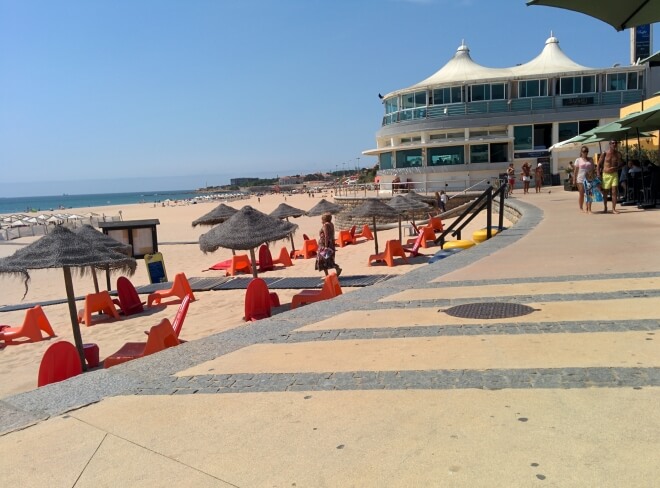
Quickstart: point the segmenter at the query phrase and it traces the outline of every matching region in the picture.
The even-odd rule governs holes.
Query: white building
[[[543,162],[547,185],[552,182],[552,176],[578,154],[551,154],[548,150],[552,145],[619,117],[619,108],[646,98],[648,86],[652,86],[650,65],[619,66],[597,69],[578,65],[563,53],[556,37],[550,37],[539,55],[527,63],[509,68],[489,68],[473,62],[466,44],[461,45],[449,62],[428,78],[412,86],[389,93],[382,98],[385,111],[381,128],[376,135],[376,148],[368,150],[362,154],[379,157],[381,189],[387,190],[392,179],[398,174],[402,182],[411,182],[417,191],[460,190],[471,187],[483,188],[504,172],[510,162],[514,162],[517,172],[525,160],[535,165]]]

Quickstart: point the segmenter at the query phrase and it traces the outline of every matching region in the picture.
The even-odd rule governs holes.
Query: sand
[[[209,231],[209,227],[192,227],[191,222],[213,209],[219,202],[157,206],[151,203],[92,208],[76,209],[76,213],[94,212],[117,216],[121,209],[124,220],[159,219],[158,233],[159,249],[163,254],[168,277],[172,279],[176,273],[183,272],[189,277],[205,277],[224,276],[224,271],[206,271],[212,264],[231,258],[230,250],[220,249],[212,254],[203,254],[196,242],[201,234]],[[35,343],[0,347],[0,398],[36,388],[39,363],[44,352],[52,343],[61,340],[74,342],[67,304],[44,306],[45,312],[56,334],[56,338]],[[196,301],[191,304],[181,335],[185,340],[194,340],[236,327],[259,326],[242,321],[245,290],[196,292]],[[99,323],[90,327],[81,325],[83,342],[99,344],[101,360],[119,349],[126,342],[147,340],[144,332],[164,318],[174,319],[178,305],[156,307],[118,321]],[[0,275],[0,305],[36,302],[66,298],[62,269],[32,271],[28,294],[23,298],[24,287],[21,279]],[[368,256],[374,253],[374,241],[368,241],[338,249],[336,259],[343,269],[343,275],[370,274],[401,274],[426,264],[427,259],[422,257],[410,259],[410,264],[391,267],[383,265],[367,266]],[[267,214],[283,202],[306,211],[317,203],[324,195],[311,198],[306,195],[264,195],[230,203],[237,209],[248,204]],[[263,274],[269,277],[295,277],[318,276],[322,274],[314,269],[314,259],[296,259],[293,267],[281,268]],[[320,226],[320,217],[302,217],[290,220],[300,226],[294,238],[296,245],[301,246],[303,233],[316,237]],[[23,238],[0,244],[0,257],[8,256],[38,238]],[[95,292],[91,276],[74,276],[74,291],[77,296]],[[22,323],[26,311],[0,312],[0,323],[16,326]],[[139,259],[137,272],[130,279],[137,286],[149,284],[146,265]],[[386,240],[398,238],[398,228],[378,232],[381,251]],[[486,217],[484,212],[468,226],[465,236],[485,225]],[[281,303],[287,305],[298,290],[277,290]],[[276,256],[283,245],[291,248],[287,239],[270,245],[271,252]],[[104,287],[105,277],[103,273],[99,275],[100,287]],[[430,256],[440,248],[422,250]],[[113,289],[118,275],[112,275]],[[355,289],[344,288],[346,294]],[[77,302],[77,307],[82,308],[82,302]]]

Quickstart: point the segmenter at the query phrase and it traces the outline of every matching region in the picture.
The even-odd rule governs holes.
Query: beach
[[[197,243],[199,236],[211,229],[203,226],[192,227],[191,222],[215,208],[219,201],[193,204],[156,205],[149,203],[75,209],[80,214],[91,212],[118,215],[120,210],[124,220],[158,219],[160,223],[157,228],[160,251],[163,255],[168,277],[171,281],[176,273],[183,272],[189,277],[222,277],[225,271],[207,270],[214,264],[231,258],[231,250],[221,249],[211,254],[204,254]],[[39,364],[44,352],[52,343],[62,340],[73,342],[68,306],[64,303],[43,307],[57,337],[36,343],[8,346],[0,350],[0,398],[35,388]],[[259,322],[246,323],[242,320],[245,290],[195,292],[196,301],[191,304],[180,337],[188,341],[202,338],[236,327],[259,327]],[[89,327],[81,325],[83,342],[99,345],[101,360],[116,351],[126,342],[146,341],[144,332],[164,318],[173,319],[179,305],[154,307],[118,321],[101,322]],[[62,269],[32,270],[27,295],[22,281],[19,277],[0,276],[0,305],[12,305],[62,299],[66,297]],[[373,240],[337,249],[336,261],[343,269],[343,275],[401,274],[426,264],[428,258],[441,248],[420,249],[425,256],[409,258],[409,264],[389,267],[381,263],[368,266],[368,257],[375,252]],[[261,212],[271,213],[281,202],[307,211],[325,195],[290,194],[273,194],[230,202],[235,209],[249,204]],[[260,276],[269,277],[320,277],[322,273],[314,269],[315,259],[296,259],[293,266],[285,268],[281,266]],[[300,226],[293,238],[298,249],[302,243],[304,233],[317,238],[321,218],[304,216],[289,220]],[[73,283],[76,297],[95,292],[91,275],[79,276],[74,272]],[[35,241],[39,237],[27,237],[0,244],[0,257],[9,256],[23,246]],[[0,313],[0,324],[19,326],[23,321],[25,310]],[[150,284],[144,260],[138,260],[137,271],[130,279],[135,286]],[[301,290],[277,290],[282,306],[273,311],[285,314],[292,297]],[[398,228],[378,231],[379,250],[383,251],[386,240],[398,238]],[[464,230],[464,238],[485,225],[486,217],[483,212]],[[271,253],[276,257],[284,245],[290,250],[290,240],[270,244]],[[99,273],[99,285],[103,289],[105,281],[104,273]],[[118,275],[113,273],[111,281],[114,290]],[[344,286],[343,293],[349,293],[354,289]],[[77,301],[78,310],[83,307],[83,301]]]

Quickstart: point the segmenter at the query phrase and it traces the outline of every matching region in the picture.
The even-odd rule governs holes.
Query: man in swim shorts
[[[610,141],[608,150],[600,156],[598,164],[599,172],[602,176],[602,188],[604,207],[603,213],[607,213],[607,195],[611,190],[612,213],[618,214],[616,207],[618,195],[618,187],[619,183],[618,174],[619,169],[623,164],[622,156],[618,149],[618,141]]]

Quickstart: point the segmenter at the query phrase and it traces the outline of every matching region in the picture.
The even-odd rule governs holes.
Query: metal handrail
[[[457,196],[462,193],[463,194],[467,193],[467,192],[476,187],[486,182],[488,183],[490,180],[489,178],[485,178],[471,186],[461,191],[455,193],[455,194],[447,199],[451,199]]]
[[[435,243],[443,247],[445,240],[445,236],[449,234],[460,239],[462,230],[485,208],[487,209],[487,219],[486,236],[489,240],[492,236],[492,203],[493,199],[499,196],[500,200],[499,209],[498,230],[503,230],[504,206],[503,201],[504,199],[506,186],[502,186],[494,192],[491,184],[489,186],[459,217],[436,238]]]

